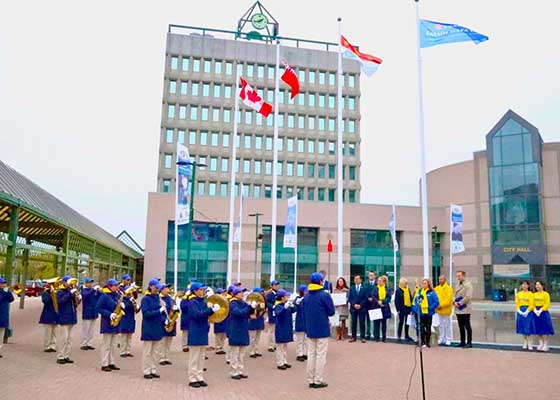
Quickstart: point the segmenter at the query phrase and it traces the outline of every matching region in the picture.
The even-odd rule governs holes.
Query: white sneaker
[[[451,342],[449,340],[445,342],[446,347],[447,346],[451,346]]]
[[[426,348],[427,347],[424,343],[424,345],[422,345],[422,348]]]

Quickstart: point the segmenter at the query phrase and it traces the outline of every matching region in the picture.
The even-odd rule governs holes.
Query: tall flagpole
[[[452,232],[453,228],[452,215],[452,206],[450,203],[449,220],[450,225],[449,234],[449,283],[452,287],[453,273],[453,261],[452,240]]]
[[[397,295],[396,294],[397,288],[397,250],[395,244],[397,240],[396,235],[396,209],[395,204],[392,205],[393,223],[393,229],[394,233],[393,242],[393,268],[394,278],[393,296]],[[397,319],[395,315],[394,322],[394,328],[395,336],[397,336]]]
[[[342,124],[342,85],[343,81],[342,60],[341,31],[341,23],[342,19],[339,16],[337,20],[338,24],[338,77],[337,81],[338,85],[337,92],[337,139],[338,143],[337,154],[337,254],[338,276],[343,276],[344,269],[343,260],[343,252],[344,248],[343,235],[343,181],[342,177],[343,173],[343,159],[342,152],[343,147]]]
[[[420,26],[419,5],[419,1],[416,0],[417,39],[417,57],[418,79],[419,116],[419,133],[420,155],[421,179],[421,194],[422,216],[423,250],[423,274],[425,278],[430,278],[429,247],[428,218],[427,184],[426,181],[426,155],[424,125],[423,83],[422,82],[422,63],[420,41]]]
[[[297,293],[297,282],[298,260],[298,221],[299,205],[296,196],[296,205],[295,226],[295,236],[294,257],[294,293]],[[297,197],[297,193],[296,191],[296,195]]]
[[[272,171],[273,175],[272,194],[272,219],[271,238],[270,281],[275,280],[276,270],[276,241],[277,211],[277,174],[278,152],[278,144],[279,128],[278,124],[279,106],[278,104],[279,100],[279,81],[280,45],[280,41],[277,39],[276,48],[275,84],[274,101],[274,126],[273,149],[273,162]]]
[[[236,147],[236,143],[238,127],[239,94],[238,89],[240,76],[238,68],[236,64],[236,79],[234,87],[235,87],[234,112],[234,124],[232,138],[230,145],[231,145],[230,171],[230,193],[229,216],[228,243],[227,283],[227,285],[230,285],[232,281],[233,245],[233,240],[235,197],[235,183],[236,179],[235,175]]]
[[[239,210],[238,225],[239,233],[238,240],[239,238],[238,245],[238,252],[237,275],[237,282],[240,282],[241,280],[240,276],[241,272],[241,257],[242,235],[242,226],[243,204],[243,192],[244,186],[242,182],[240,185],[240,201]]]
[[[178,285],[178,215],[177,211],[179,191],[178,177],[179,173],[179,167],[176,162],[175,169],[176,167],[175,182],[175,210],[174,233],[174,287],[175,293],[177,293]],[[176,148],[177,156],[176,161],[179,161],[179,156],[178,147]]]

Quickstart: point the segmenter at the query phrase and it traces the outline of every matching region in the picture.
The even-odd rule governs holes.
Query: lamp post
[[[248,215],[251,217],[255,217],[256,219],[255,241],[255,246],[254,267],[254,280],[253,287],[257,287],[257,273],[258,265],[257,261],[258,257],[258,245],[259,239],[262,239],[262,234],[259,234],[259,216],[260,216],[264,215],[262,213],[256,212],[257,213],[252,213]]]
[[[198,163],[195,161],[178,161],[177,164],[178,166],[185,165],[191,165],[192,167],[191,180],[190,185],[191,183],[190,203],[189,208],[189,221],[187,225],[186,262],[186,266],[187,282],[189,278],[188,274],[190,267],[191,250],[192,234],[192,229],[194,217],[194,202],[196,183],[196,171],[197,167],[206,167],[207,165],[202,163]]]

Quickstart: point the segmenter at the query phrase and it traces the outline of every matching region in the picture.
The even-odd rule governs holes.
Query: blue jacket
[[[421,306],[422,300],[422,291],[421,288],[418,292],[418,294],[414,300],[413,306],[413,310],[416,314],[432,316],[435,312],[435,310],[439,305],[439,300],[434,290],[429,289],[426,293],[427,298],[428,302],[428,312],[426,313],[422,312]]]
[[[308,284],[308,292],[304,297],[302,302],[305,328],[306,337],[313,339],[324,338],[330,337],[330,325],[329,318],[335,314],[335,308],[332,298],[329,293],[325,292],[321,285],[313,284]]]
[[[296,314],[295,319],[295,331],[298,332],[305,332],[305,327],[303,309],[303,302],[302,304],[303,297],[299,297],[296,299],[295,306],[295,310]]]
[[[91,288],[83,288],[81,292],[82,296],[82,319],[89,320],[96,319],[98,318],[98,314],[96,310],[97,303],[100,297],[101,297],[101,293],[98,293],[95,289]]]
[[[230,302],[229,317],[230,320],[229,325],[229,333],[228,337],[230,346],[249,346],[249,331],[248,327],[249,321],[249,317],[254,311],[251,306],[242,300],[233,300]]]
[[[361,312],[366,312],[366,310],[368,295],[371,290],[369,287],[362,283],[359,292],[358,292],[355,284],[350,287],[349,295],[350,311],[352,313]],[[355,304],[359,304],[361,306],[360,310],[356,310],[354,307]]]
[[[14,302],[14,297],[11,291],[0,290],[0,328],[7,328],[9,325],[9,319],[10,307],[9,303]],[[1,337],[0,340],[4,340]]]
[[[264,330],[265,328],[264,318],[264,314],[260,317],[254,318],[250,318],[249,321],[248,329],[251,331],[260,330]]]
[[[390,304],[393,292],[391,288],[385,285],[386,291],[386,297],[382,302],[382,306],[378,305],[379,297],[379,286],[375,284],[370,290],[369,296],[373,298],[371,309],[381,308],[383,317],[385,319],[390,319],[391,315]]]
[[[160,307],[161,307],[159,294],[146,294],[141,301],[142,320],[141,333],[141,341],[158,341],[162,339],[164,332],[164,328],[165,318],[160,311]]]
[[[205,299],[197,296],[188,302],[189,325],[188,346],[208,346],[208,334],[209,328],[208,317],[213,314],[213,310],[205,304]]]
[[[274,313],[276,318],[275,331],[275,343],[288,343],[293,341],[293,332],[292,313],[296,311],[294,307],[285,307],[285,303],[280,303],[274,306]]]
[[[410,300],[410,304],[412,305],[412,293],[411,293],[409,288],[407,286],[406,290],[406,294],[399,286],[396,291],[394,299],[395,307],[398,313],[400,314],[404,314],[408,315],[411,311],[411,307],[404,306],[404,302],[405,296],[408,296]]]
[[[105,288],[103,294],[101,295],[97,304],[97,312],[101,315],[100,332],[102,334],[119,334],[119,326],[111,327],[111,321],[110,316],[114,311],[120,299],[120,296],[118,292],[105,292]]]
[[[58,314],[58,318],[57,322],[61,325],[75,325],[77,322],[77,312],[76,307],[74,301],[74,295],[70,291],[70,289],[65,288],[57,291]]]
[[[191,299],[182,299],[180,303],[181,316],[180,327],[181,330],[187,330],[187,332],[189,328],[188,323],[188,304],[190,300]]]
[[[272,324],[276,322],[276,318],[274,314],[274,309],[276,298],[276,293],[274,290],[270,290],[266,295],[265,298],[267,306],[268,314],[268,322]]]
[[[42,295],[43,309],[41,313],[39,323],[42,324],[57,324],[58,317],[56,312],[55,312],[50,293],[47,289]]]
[[[229,318],[229,314],[228,317],[221,322],[219,323],[214,323],[214,325],[213,329],[215,334],[218,333],[224,333],[229,334],[229,325],[230,323]]]
[[[167,312],[170,316],[171,310],[173,306],[175,303],[172,297],[168,295],[160,298],[165,302],[166,306]],[[170,333],[164,330],[164,336],[168,337],[172,337],[176,336],[177,326],[177,322]]]
[[[127,334],[131,334],[135,333],[135,317],[136,311],[135,306],[130,298],[125,296],[123,299],[125,306],[124,310],[125,314],[122,318],[119,325],[119,333]]]

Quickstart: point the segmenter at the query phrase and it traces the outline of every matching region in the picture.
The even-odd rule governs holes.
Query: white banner
[[[463,218],[462,207],[457,205],[452,204],[451,207],[450,220],[451,218],[451,250],[452,254],[460,253],[465,251],[463,240]]]
[[[236,244],[241,242],[241,228],[242,224],[243,206],[243,196],[244,186],[242,183],[240,186],[240,203],[239,210],[238,221],[235,225],[234,236],[233,240]]]
[[[284,231],[283,246],[285,248],[297,248],[297,196],[294,196],[288,199],[288,206],[287,217]]]
[[[393,209],[390,222],[389,224],[389,228],[391,235],[393,243],[394,250],[397,251],[399,250],[399,245],[397,241],[396,234],[395,210],[395,207],[393,204]]]
[[[176,164],[177,175],[176,173],[176,199],[175,220],[177,225],[181,225],[188,224],[190,219],[189,212],[189,203],[190,181],[192,169],[192,165],[189,164],[181,165]],[[185,163],[190,162],[190,158],[188,148],[178,142],[177,147],[177,163]]]

